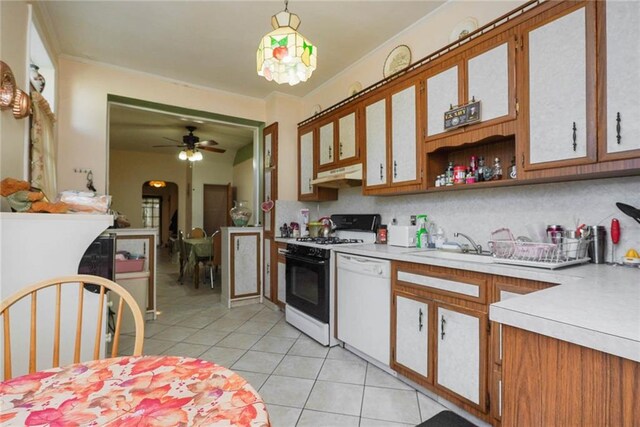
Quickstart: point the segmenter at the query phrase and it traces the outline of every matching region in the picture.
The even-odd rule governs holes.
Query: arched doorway
[[[142,186],[142,219],[143,227],[148,228],[159,228],[159,246],[168,246],[171,239],[177,237],[178,223],[178,216],[179,196],[178,185],[173,182],[168,182],[161,180],[148,180]]]

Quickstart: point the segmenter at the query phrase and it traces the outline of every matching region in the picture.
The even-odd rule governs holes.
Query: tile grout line
[[[363,387],[363,392],[361,400],[360,414],[359,419],[359,427],[362,423],[362,416],[364,404],[364,400],[366,391],[366,381],[369,368],[369,363],[367,362],[365,369],[365,375]]]

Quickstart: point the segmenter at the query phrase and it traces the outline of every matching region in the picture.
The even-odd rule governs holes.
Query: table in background
[[[199,359],[169,356],[143,356],[139,357],[124,357],[91,361],[34,373],[0,383],[0,424],[9,426],[18,425],[148,425],[167,426],[182,425],[195,426],[230,425],[263,427],[270,425],[266,406],[253,387],[236,373],[224,367]]]
[[[194,283],[195,288],[199,288],[199,263],[202,261],[207,261],[211,260],[212,254],[212,238],[208,237],[209,238],[188,238],[183,240],[185,249],[185,257],[180,259],[191,269],[193,269]],[[183,271],[184,266],[182,266],[181,271]]]

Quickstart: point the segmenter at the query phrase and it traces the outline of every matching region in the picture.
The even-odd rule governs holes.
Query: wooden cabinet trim
[[[445,296],[459,300],[464,300],[486,305],[487,299],[487,293],[490,281],[490,276],[466,270],[455,270],[447,268],[404,262],[392,263],[392,282],[400,285],[404,285],[413,288],[422,289],[426,292],[432,294]],[[460,293],[402,281],[398,279],[398,272],[401,271],[418,275],[462,283],[478,287],[479,296],[477,297]]]

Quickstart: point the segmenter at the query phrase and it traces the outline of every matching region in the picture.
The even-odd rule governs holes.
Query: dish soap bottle
[[[428,243],[429,239],[428,240],[427,221],[427,215],[418,215],[417,218],[418,225],[418,229],[416,233],[416,248],[422,248],[426,249],[428,247]]]

